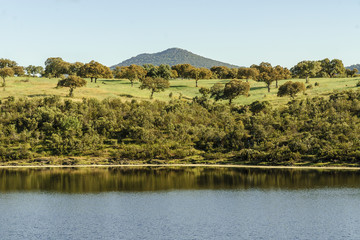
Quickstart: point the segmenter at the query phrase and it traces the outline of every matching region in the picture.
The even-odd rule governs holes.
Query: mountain
[[[140,65],[147,64],[152,64],[156,66],[163,64],[167,64],[171,66],[178,64],[188,63],[196,67],[201,67],[210,68],[214,66],[225,66],[231,68],[237,68],[238,66],[206,58],[183,49],[177,48],[171,48],[164,51],[156,53],[150,54],[141,54],[124,61],[111,67],[111,68],[115,68],[117,66],[128,66],[132,64]]]
[[[352,65],[345,68],[348,69],[353,70],[355,68],[359,70],[360,70],[360,64],[354,64],[356,65]]]

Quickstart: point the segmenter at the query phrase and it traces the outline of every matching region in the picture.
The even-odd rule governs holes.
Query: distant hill
[[[187,63],[192,65],[196,67],[201,67],[210,68],[214,66],[225,66],[231,68],[238,68],[238,66],[206,58],[183,49],[177,48],[171,48],[164,51],[156,53],[150,54],[141,54],[124,61],[111,67],[111,68],[115,68],[117,66],[128,66],[132,64],[140,65],[147,64],[152,64],[156,66],[163,64],[167,64],[171,66],[181,64]]]
[[[352,65],[345,68],[348,69],[353,70],[355,68],[359,70],[360,72],[360,64],[356,64]]]

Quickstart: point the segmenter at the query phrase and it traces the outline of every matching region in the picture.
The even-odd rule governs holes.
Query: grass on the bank
[[[100,100],[111,97],[119,97],[124,100],[149,100],[150,90],[139,90],[140,83],[136,82],[132,88],[129,80],[111,80],[99,79],[96,84],[89,81],[86,87],[75,89],[74,93],[75,95],[74,100],[80,100],[83,98],[96,98]],[[7,78],[5,88],[0,88],[0,99],[4,99],[12,95],[17,98],[24,97],[30,98],[57,95],[66,98],[69,92],[69,88],[55,88],[59,79],[38,78],[24,77]],[[168,101],[172,99],[168,96],[172,93],[172,98],[179,98],[190,100],[196,96],[200,96],[199,91],[200,87],[210,87],[219,82],[224,84],[230,80],[221,80],[217,79],[207,80],[199,80],[199,88],[195,87],[195,81],[186,79],[177,79],[175,80],[170,80],[171,87],[165,91],[154,94],[154,100]],[[326,96],[335,90],[343,90],[356,89],[356,83],[360,80],[359,76],[355,78],[324,78],[310,79],[310,83],[314,88],[306,90],[306,95],[298,94],[297,98],[303,98],[317,96]],[[257,100],[262,101],[266,100],[275,105],[280,105],[288,102],[291,98],[287,97],[276,97],[277,91],[275,87],[275,81],[272,85],[270,94],[267,91],[266,85],[262,82],[257,82],[250,80],[251,88],[249,97],[240,96],[233,102],[237,104],[249,104]],[[299,81],[305,83],[305,79],[293,79],[290,81]],[[282,80],[278,82],[281,85],[288,80]],[[319,86],[315,86],[315,82],[319,82]]]

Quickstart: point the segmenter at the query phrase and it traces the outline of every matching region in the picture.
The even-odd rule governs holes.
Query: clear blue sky
[[[173,47],[179,47],[209,58],[243,66],[247,66],[265,61],[275,65],[291,67],[301,60],[316,60],[328,57],[342,59],[345,65],[360,63],[360,0],[304,0],[300,1],[286,0],[223,0],[219,1],[203,0],[126,0],[0,0],[0,19],[1,23],[0,50],[0,58],[9,58],[16,61],[21,65],[44,65],[44,61],[49,57],[61,57],[68,62],[95,60],[109,66],[120,62],[141,53],[153,53]]]

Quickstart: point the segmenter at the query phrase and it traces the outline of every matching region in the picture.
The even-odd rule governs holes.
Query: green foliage
[[[196,102],[186,102],[179,100],[172,100],[168,103],[156,101],[124,102],[116,98],[99,101],[95,99],[86,99],[82,101],[62,100],[58,97],[52,97],[28,99],[16,99],[12,98],[2,101],[0,108],[0,161],[4,161],[52,156],[100,156],[121,160],[146,160],[160,159],[166,161],[173,159],[208,159],[218,158],[229,159],[233,162],[243,162],[253,164],[302,164],[324,162],[354,164],[359,164],[360,134],[360,92],[335,92],[326,99],[318,97],[304,100],[294,100],[280,108],[274,108],[267,102],[257,101],[248,106],[229,106],[215,103],[203,105]],[[203,96],[209,94],[209,90],[202,89]]]
[[[292,98],[293,98],[297,95],[296,94],[302,91],[303,93],[306,89],[304,84],[305,83],[289,81],[280,86],[280,87],[278,91],[277,96],[281,97],[285,96],[289,96]]]
[[[70,63],[69,63],[65,61],[61,58],[59,57],[55,57],[57,58],[48,58],[45,62],[45,71],[44,73],[46,77],[51,78],[53,77],[58,78],[62,75],[64,74],[68,74],[69,73]]]
[[[3,80],[3,82],[2,86],[5,87],[6,83],[6,78],[9,77],[14,76],[14,70],[10,67],[3,67],[5,68],[0,68],[0,76]]]
[[[56,85],[59,87],[68,87],[70,88],[69,97],[73,97],[73,92],[75,88],[81,87],[85,86],[87,82],[83,79],[79,77],[74,75],[70,75],[70,76],[62,80],[59,80],[58,84]]]
[[[92,83],[94,79],[95,83],[96,83],[98,78],[110,78],[110,80],[113,76],[111,71],[110,68],[107,67],[93,60],[83,66],[79,69],[78,74],[81,77],[90,78]]]
[[[306,78],[306,83],[309,83],[309,78],[317,76],[321,70],[321,63],[318,61],[302,61],[300,62],[292,68],[290,70],[293,75],[293,76],[301,78]]]
[[[151,92],[150,99],[152,99],[155,92],[160,92],[165,90],[165,89],[170,87],[170,85],[169,80],[160,78],[155,78],[147,77],[141,82],[140,89],[149,89]]]

